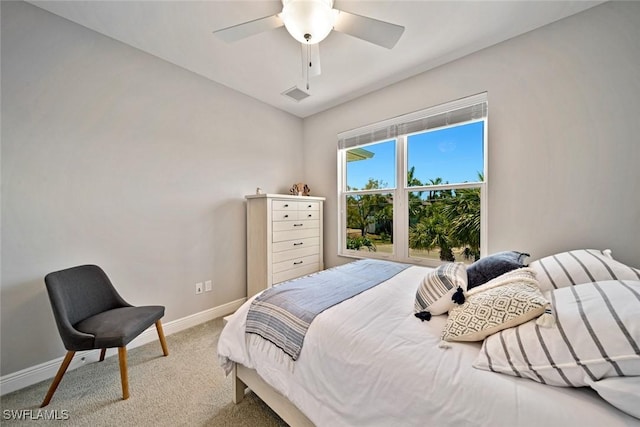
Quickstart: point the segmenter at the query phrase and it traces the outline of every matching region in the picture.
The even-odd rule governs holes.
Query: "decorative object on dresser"
[[[324,269],[323,258],[323,207],[324,197],[269,194],[246,195],[247,205],[247,298],[278,283],[322,270]]]
[[[292,195],[305,196],[309,196],[310,192],[310,189],[307,184],[303,183],[296,183],[289,190]]]

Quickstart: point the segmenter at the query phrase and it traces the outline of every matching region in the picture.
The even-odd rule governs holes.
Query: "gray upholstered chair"
[[[164,355],[169,355],[160,319],[164,316],[164,306],[132,306],[122,299],[103,270],[96,265],[84,265],[50,273],[45,278],[45,282],[57,326],[67,353],[49,389],[41,407],[48,405],[76,352],[97,349],[101,349],[100,361],[104,360],[106,349],[117,347],[118,351],[123,395],[123,399],[129,398],[127,366],[127,354],[126,345],[150,326],[155,324]]]

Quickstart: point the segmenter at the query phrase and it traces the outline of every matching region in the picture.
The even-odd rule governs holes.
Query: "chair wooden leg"
[[[163,330],[162,324],[160,320],[156,320],[155,324],[164,356],[168,356],[169,353],[166,341]]]
[[[67,369],[75,354],[75,351],[68,351],[64,358],[62,363],[42,403],[40,407],[44,407],[48,405],[64,375]]]
[[[118,350],[120,370],[121,379],[123,395],[123,401],[129,398],[128,376],[127,367],[127,352],[126,347],[119,347]]]
[[[104,361],[105,356],[106,352],[106,350],[108,349],[105,348],[101,349],[100,357],[99,360],[100,362]]]

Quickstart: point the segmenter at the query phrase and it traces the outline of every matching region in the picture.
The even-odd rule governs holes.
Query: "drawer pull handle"
[[[285,209],[286,208],[290,206],[287,204],[284,205]]]
[[[298,261],[293,263],[294,265],[298,265],[303,263],[303,261]]]
[[[287,214],[283,216],[285,217],[283,218],[287,218],[290,216]]]
[[[300,223],[298,224],[293,224],[294,227],[302,226],[305,224]]]
[[[312,214],[308,214],[308,216],[310,219],[313,215]]]
[[[308,208],[311,208],[312,206],[313,205],[308,205]]]
[[[303,245],[303,242],[296,242],[298,243],[293,243],[294,247],[295,246]]]

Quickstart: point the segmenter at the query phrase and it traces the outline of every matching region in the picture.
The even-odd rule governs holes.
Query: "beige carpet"
[[[52,424],[70,426],[287,426],[284,422],[250,391],[238,406],[231,402],[231,378],[226,376],[217,363],[216,351],[218,338],[222,328],[222,319],[217,319],[166,337],[170,355],[164,358],[158,341],[128,351],[130,398],[124,402],[121,398],[121,386],[117,356],[108,358],[103,362],[90,364],[66,373],[47,409],[48,413],[39,416],[52,415],[67,419],[63,421],[52,421],[32,419],[19,421],[10,419],[17,410],[31,418],[37,418],[40,404],[50,384],[50,379],[1,397],[0,404],[2,411],[0,425],[45,425]]]

